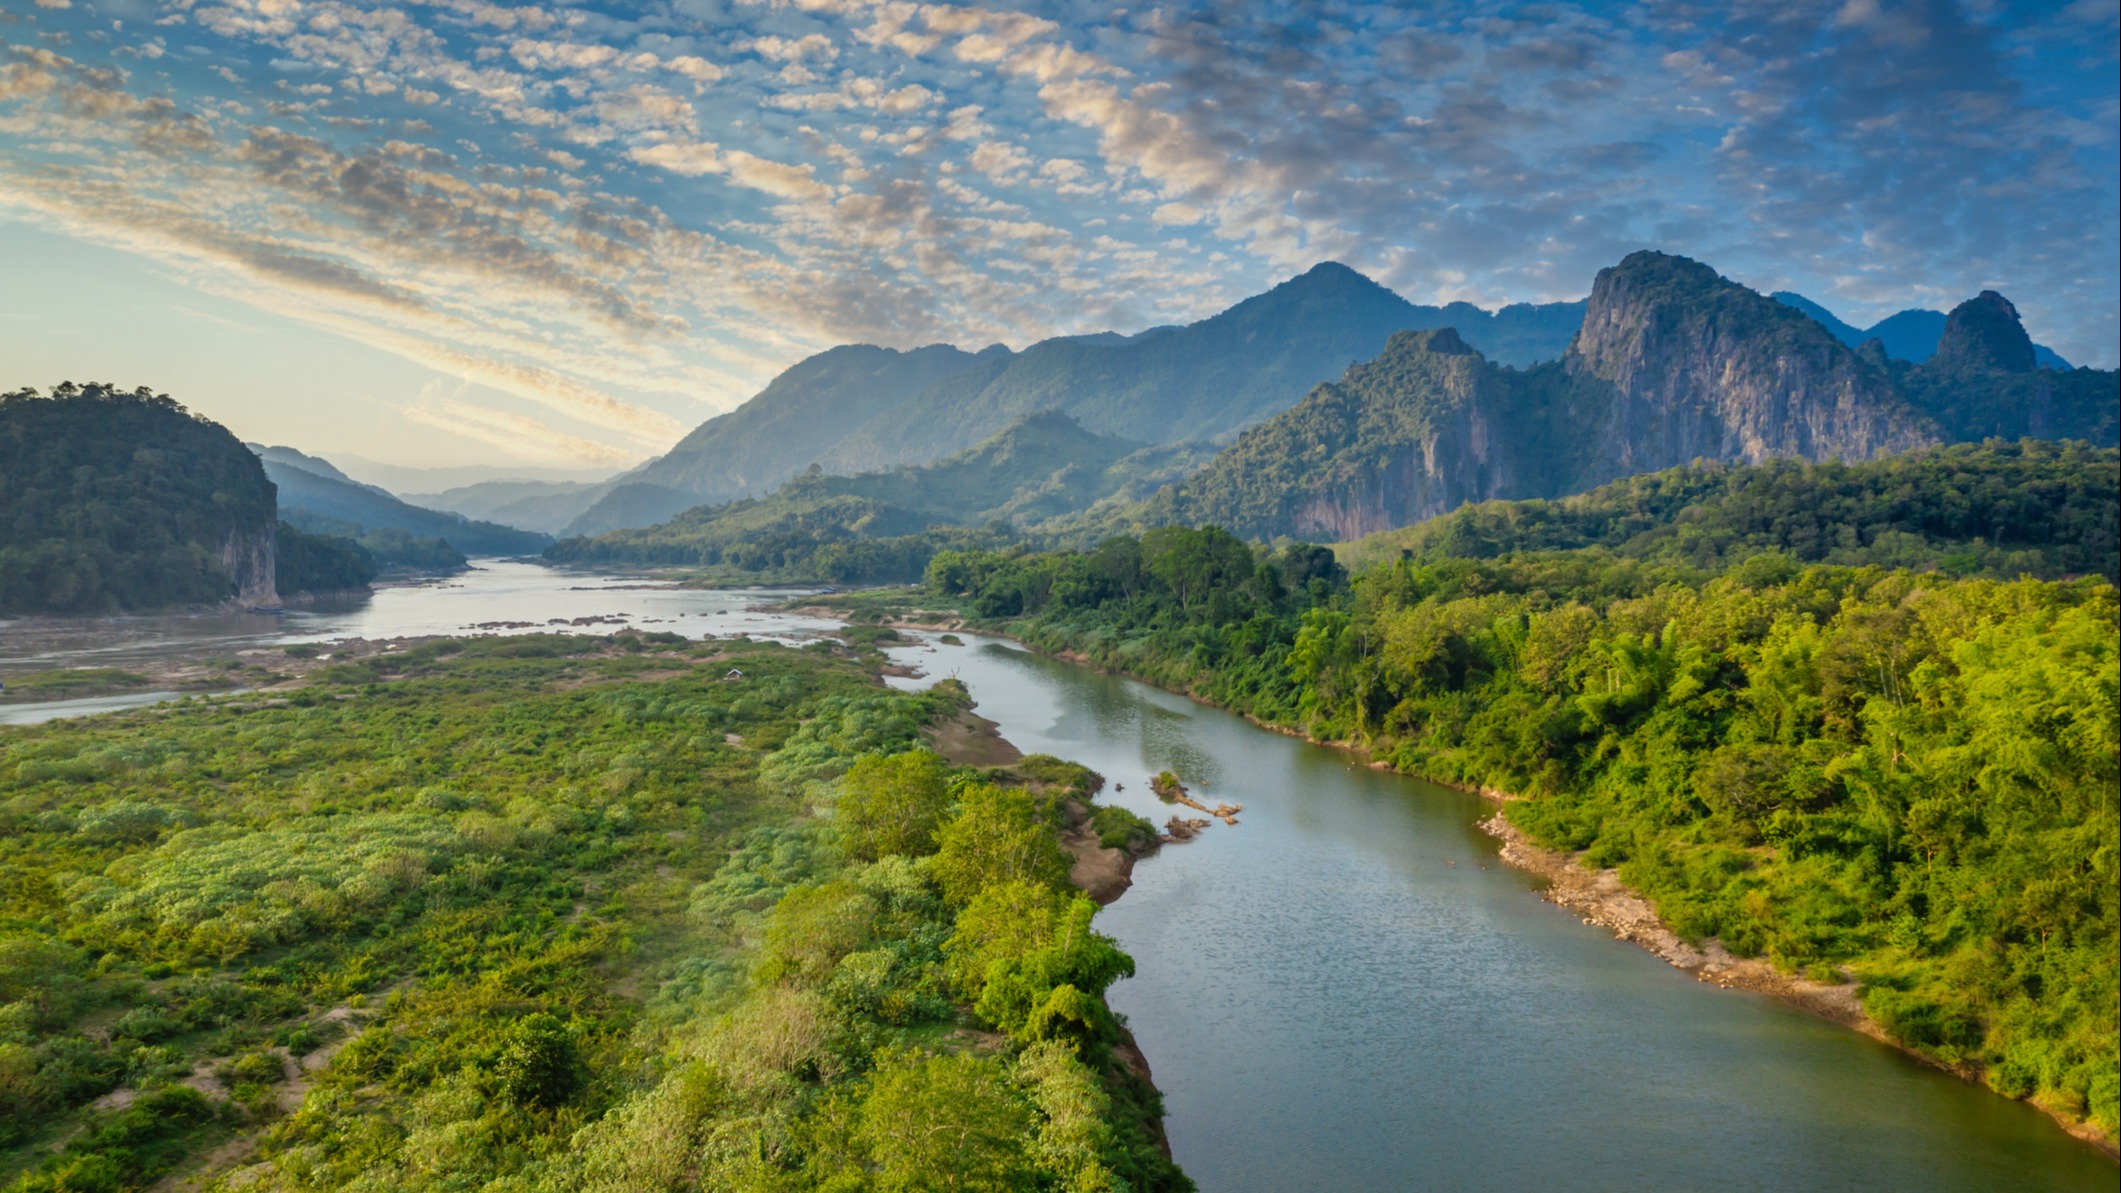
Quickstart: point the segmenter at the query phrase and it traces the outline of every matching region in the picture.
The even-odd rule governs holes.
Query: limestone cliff
[[[1584,431],[1594,437],[1590,474],[1574,478],[1582,487],[1703,458],[1757,463],[1771,458],[1862,459],[1937,442],[1936,429],[1901,400],[1890,376],[1801,312],[1722,278],[1697,261],[1640,251],[1600,273],[1565,366],[1572,378],[1609,383],[1577,388]]]
[[[1754,463],[1772,458],[1863,459],[1939,442],[1937,425],[1908,404],[1882,361],[1852,350],[1807,316],[1685,259],[1646,251],[1600,273],[1576,339],[1562,361],[1521,371],[1492,365],[1447,330],[1396,335],[1379,357],[1316,389],[1300,405],[1246,432],[1205,471],[1159,496],[1150,519],[1226,525],[1242,535],[1344,540],[1422,520],[1471,501],[1576,493],[1620,477],[1706,459]]]
[[[234,601],[245,606],[277,606],[282,602],[277,590],[276,517],[260,525],[239,525],[231,528],[220,548],[219,559],[229,578]]]

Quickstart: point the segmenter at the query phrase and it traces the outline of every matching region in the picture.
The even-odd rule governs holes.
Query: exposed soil
[[[929,727],[924,733],[936,753],[955,765],[984,767],[1010,765],[1022,759],[1022,752],[1001,736],[996,723],[967,709],[951,719]]]
[[[1062,843],[1074,859],[1069,879],[1101,906],[1113,902],[1131,886],[1131,872],[1136,858],[1125,850],[1103,846],[1094,830],[1085,822],[1062,834]]]
[[[1541,897],[1576,912],[1586,923],[1606,928],[1704,982],[1771,995],[1898,1049],[1969,1081],[1979,1080],[1977,1072],[1943,1065],[1896,1042],[1862,1007],[1857,983],[1843,973],[1843,981],[1831,984],[1780,971],[1765,959],[1734,957],[1715,939],[1692,945],[1668,929],[1648,902],[1624,884],[1614,869],[1592,870],[1581,864],[1581,855],[1546,849],[1531,842],[1498,810],[1479,826],[1501,842],[1500,856],[1506,863],[1548,879]],[[2071,1135],[2117,1156],[2116,1140],[2091,1123],[2072,1121],[2033,1101]],[[1512,798],[1486,790],[1479,793],[1492,799]]]
[[[1613,869],[1589,870],[1580,863],[1580,856],[1535,846],[1498,811],[1479,826],[1502,843],[1501,856],[1506,863],[1548,879],[1541,897],[1578,913],[1585,922],[1612,930],[1618,939],[1632,942],[1703,981],[1775,995],[1800,1007],[1885,1042],[1891,1042],[1882,1027],[1864,1012],[1853,980],[1830,984],[1779,971],[1764,959],[1735,957],[1714,939],[1693,946],[1670,930],[1646,900],[1626,886]]]

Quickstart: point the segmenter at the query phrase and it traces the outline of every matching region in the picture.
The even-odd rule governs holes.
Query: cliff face
[[[1246,434],[1216,461],[1152,508],[1156,519],[1228,526],[1240,534],[1345,540],[1423,520],[1475,500],[1563,496],[1626,476],[1708,459],[1755,463],[1773,458],[1864,459],[1939,442],[1936,424],[1910,406],[1881,362],[1860,355],[1799,311],[1725,280],[1695,261],[1639,252],[1600,274],[1575,341],[1561,362],[1520,371],[1491,365],[1449,330],[1395,335],[1383,354]]]
[[[258,525],[233,527],[220,547],[219,558],[229,578],[235,602],[248,606],[277,606],[282,602],[277,590],[276,532],[277,517]]]
[[[1572,377],[1592,383],[1579,389],[1587,431],[1597,438],[1589,484],[1708,458],[1757,463],[1771,458],[1862,459],[1935,443],[1938,436],[1897,396],[1891,377],[1802,313],[1721,278],[1704,265],[1679,257],[1641,251],[1599,274],[1583,324],[1564,364]]]

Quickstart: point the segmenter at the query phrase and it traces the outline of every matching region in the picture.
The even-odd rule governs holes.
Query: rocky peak
[[[2038,364],[2035,348],[2024,330],[2014,305],[1998,292],[1985,290],[1976,297],[1961,304],[1950,313],[1931,365],[1947,369],[2018,373],[2034,373]]]
[[[1931,443],[1934,429],[1907,407],[1879,362],[1860,355],[1807,315],[1683,257],[1647,251],[1632,254],[1597,276],[1584,322],[1563,364],[1580,382],[1605,382],[1614,388],[1601,450],[1607,457],[1607,477],[1670,466],[1698,456],[1754,462],[1777,456],[1860,459]]]

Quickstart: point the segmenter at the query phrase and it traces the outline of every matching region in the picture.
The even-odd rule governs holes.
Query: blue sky
[[[616,468],[655,452],[806,354],[838,342],[983,344],[1195,319],[1328,258],[1347,262],[1418,302],[1581,298],[1598,268],[1641,246],[1687,253],[1758,289],[1799,289],[1859,325],[1907,306],[1947,307],[1987,286],[2010,295],[2035,335],[2075,361],[2113,367],[2117,356],[2117,4],[1826,3],[1037,5],[1015,8],[835,0],[655,0],[623,5],[515,5],[474,0],[0,0],[0,385],[95,379],[157,386],[248,437],[411,464],[505,463]]]

